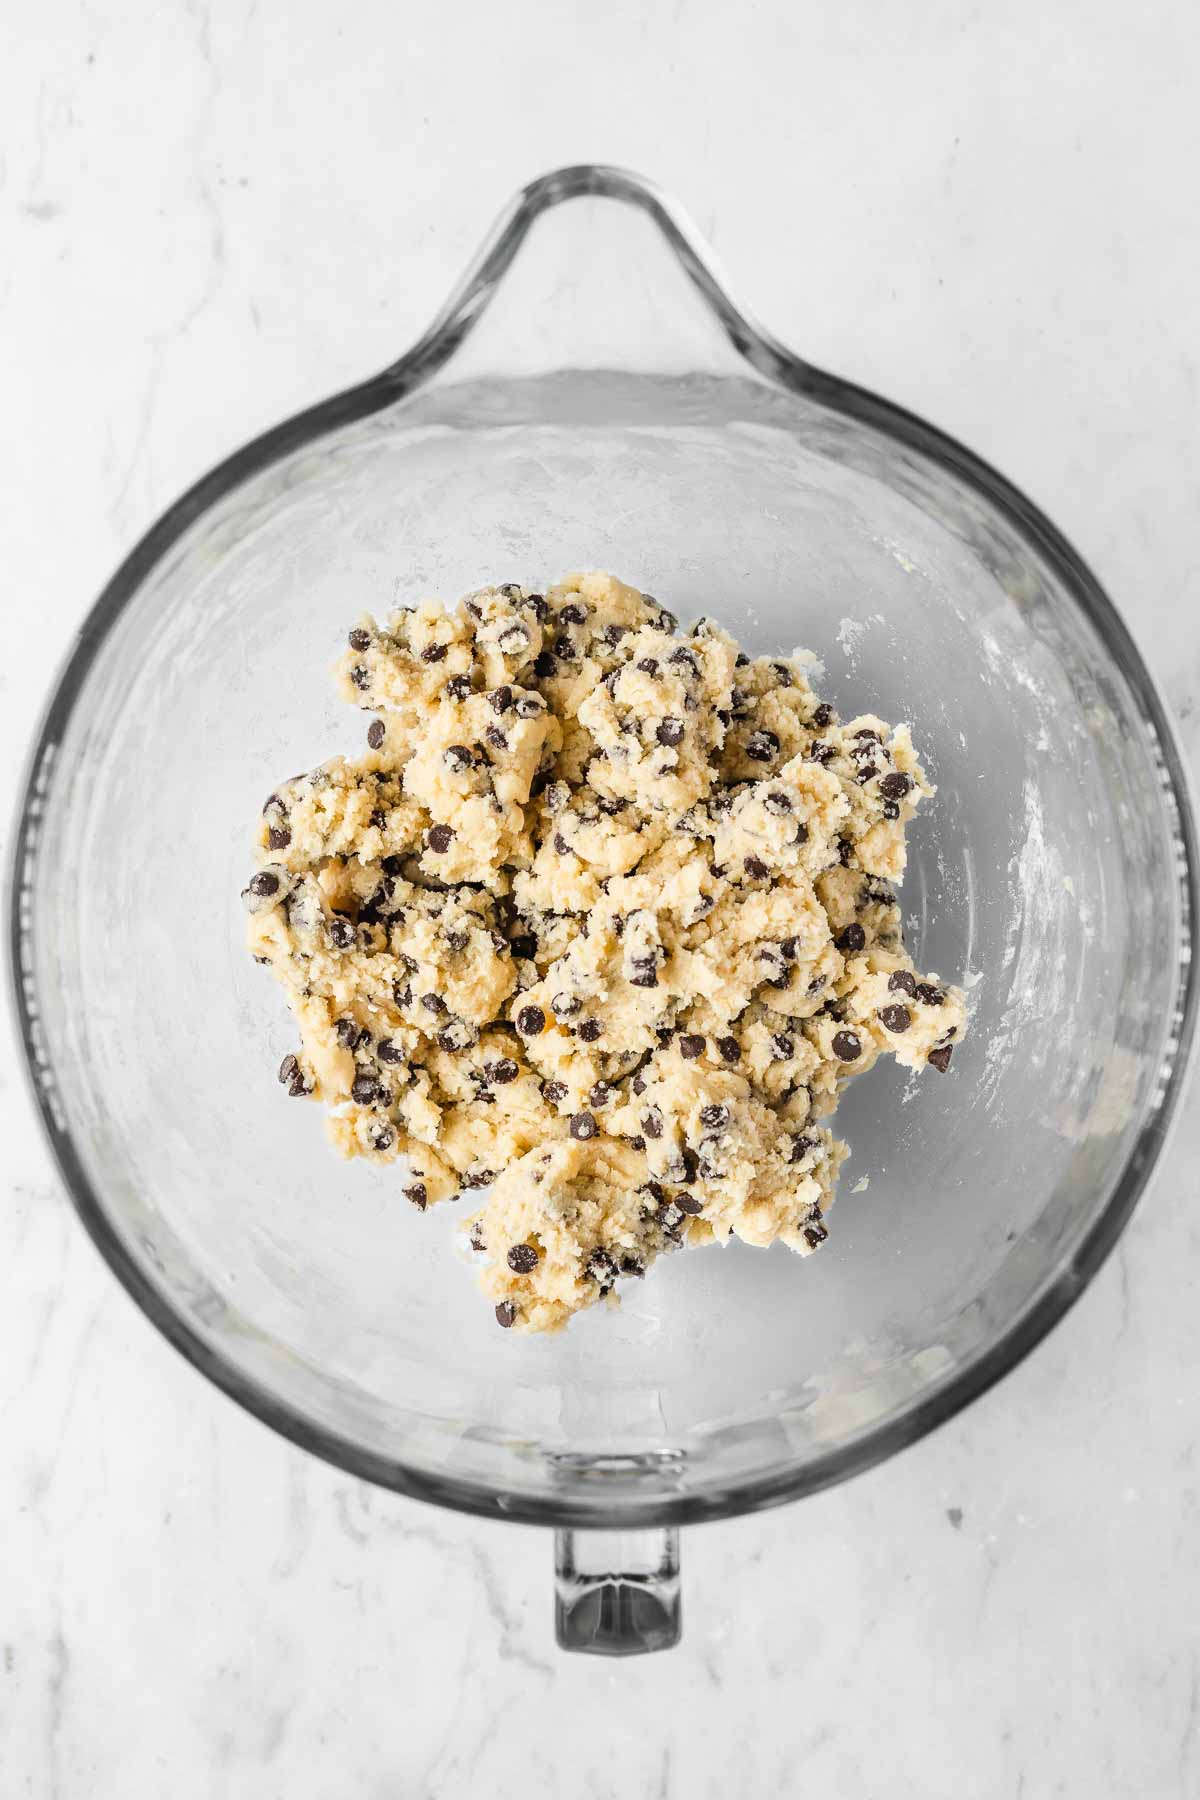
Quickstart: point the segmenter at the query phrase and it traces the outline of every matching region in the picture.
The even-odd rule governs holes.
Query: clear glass
[[[681,1607],[678,1529],[667,1527],[639,1531],[607,1530],[583,1531],[563,1526],[555,1535],[555,1600],[556,1638],[561,1648],[592,1654],[623,1656],[670,1649],[679,1642],[681,1631]]]
[[[458,1508],[579,1528],[634,1531],[766,1506],[847,1476],[919,1436],[1001,1375],[1062,1314],[1111,1247],[1155,1161],[1179,1088],[1197,1000],[1188,947],[1197,887],[1194,836],[1178,754],[1145,667],[1095,580],[1050,524],[992,470],[924,423],[795,359],[734,307],[675,208],[630,175],[593,168],[557,172],[521,193],[429,334],[396,366],[254,442],[188,493],[128,558],[84,625],[36,744],[17,846],[12,926],[19,1005],[37,1097],[80,1216],[122,1280],[178,1348],[239,1401],[300,1443],[372,1480]],[[274,1076],[292,1034],[278,993],[244,953],[239,898],[257,809],[276,778],[362,740],[363,720],[336,702],[327,672],[349,619],[432,591],[450,597],[488,578],[543,583],[575,566],[606,566],[652,591],[681,616],[711,612],[756,652],[808,646],[825,659],[831,700],[911,722],[939,792],[914,829],[905,911],[917,961],[972,985],[974,1025],[947,1078],[912,1081],[888,1063],[851,1088],[838,1122],[852,1149],[829,1242],[814,1261],[738,1247],[668,1258],[611,1313],[596,1311],[553,1340],[501,1335],[476,1293],[445,1209],[420,1217],[398,1197],[397,1171],[343,1164],[325,1147],[320,1110],[287,1101]]]

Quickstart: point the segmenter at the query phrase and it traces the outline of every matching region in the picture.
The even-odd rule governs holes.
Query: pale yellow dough
[[[906,823],[931,790],[905,728],[865,715],[840,723],[793,659],[743,658],[727,633],[703,619],[684,635],[656,600],[603,573],[583,573],[537,595],[512,584],[471,593],[452,611],[428,602],[381,625],[364,616],[337,668],[342,696],[372,713],[367,752],[282,783],[263,808],[258,869],[245,891],[251,952],[282,982],[301,1040],[279,1073],[289,1092],[328,1102],[332,1140],[345,1155],[400,1162],[402,1192],[420,1209],[473,1188],[490,1191],[466,1225],[498,1323],[524,1331],[552,1330],[678,1245],[782,1240],[803,1255],[820,1245],[845,1148],[824,1125],[845,1083],[887,1050],[910,1068],[945,1067],[966,1026],[962,992],[916,973],[904,948],[895,886],[904,875]]]

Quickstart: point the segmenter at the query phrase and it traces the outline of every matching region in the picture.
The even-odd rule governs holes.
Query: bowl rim
[[[9,972],[26,1072],[52,1155],[79,1218],[106,1263],[147,1317],[188,1362],[252,1415],[301,1448],[358,1478],[456,1511],[541,1525],[655,1526],[702,1522],[753,1512],[822,1490],[876,1465],[953,1417],[1021,1362],[1062,1318],[1101,1268],[1130,1217],[1160,1156],[1187,1077],[1200,993],[1200,976],[1189,948],[1200,906],[1200,862],[1185,765],[1165,706],[1125,624],[1090,568],[1041,510],[1008,480],[962,444],[904,408],[795,356],[736,303],[715,272],[711,254],[677,203],[639,175],[609,165],[584,164],[555,169],[525,185],[507,204],[473,262],[420,339],[379,374],[310,406],[248,442],[198,480],[153,524],[117,569],[85,617],[71,646],[38,728],[21,785],[9,872]],[[590,195],[619,200],[649,215],[731,345],[766,380],[874,429],[953,474],[1016,527],[1068,588],[1098,633],[1160,745],[1166,794],[1175,806],[1180,858],[1181,946],[1171,1038],[1159,1090],[1107,1203],[1046,1287],[1001,1336],[910,1407],[872,1427],[852,1444],[823,1453],[802,1467],[736,1480],[711,1492],[640,1501],[635,1489],[597,1490],[586,1502],[567,1494],[511,1492],[383,1456],[314,1421],[235,1365],[197,1332],[129,1254],[57,1111],[39,1035],[32,910],[22,905],[36,853],[44,790],[58,745],[101,646],[143,581],[196,519],[231,490],[318,437],[393,405],[423,385],[444,365],[478,322],[537,216],[566,200]]]

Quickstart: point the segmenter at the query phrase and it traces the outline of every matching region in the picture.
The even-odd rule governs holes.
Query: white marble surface
[[[188,480],[256,429],[386,360],[421,327],[510,188],[551,163],[597,157],[641,167],[688,203],[752,308],[814,358],[894,394],[970,441],[1037,495],[1100,570],[1163,681],[1193,759],[1199,744],[1200,229],[1195,208],[1200,31],[1190,4],[786,4],[731,9],[712,0],[612,0],[605,8],[236,0],[39,0],[0,19],[0,606],[0,765],[11,782],[45,684],[83,608],[132,538]],[[1200,1120],[1193,1109],[1116,1256],[1049,1344],[968,1414],[886,1468],[799,1507],[686,1535],[687,1642],[673,1655],[622,1666],[562,1658],[551,1645],[548,1542],[537,1533],[460,1519],[364,1489],[284,1445],[211,1390],[163,1345],[99,1264],[57,1189],[6,1040],[0,1069],[0,1794],[87,1800],[533,1794],[705,1796],[1188,1796],[1200,1791],[1200,1479],[1197,1406]]]

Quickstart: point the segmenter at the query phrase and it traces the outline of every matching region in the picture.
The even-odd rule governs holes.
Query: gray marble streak
[[[735,33],[715,0],[593,9],[285,6],[282,0],[195,0],[106,8],[51,0],[0,25],[0,492],[5,658],[0,663],[0,764],[13,780],[47,680],[90,598],[133,536],[212,461],[288,411],[384,363],[422,327],[508,190],[549,163],[607,155],[655,174],[691,205],[751,304],[796,347],[943,422],[1035,493],[1100,570],[1161,678],[1193,760],[1200,751],[1200,593],[1195,546],[1200,445],[1200,235],[1194,206],[1200,37],[1191,6],[925,6],[756,4]],[[166,1348],[110,1279],[69,1215],[35,1129],[9,1044],[0,1069],[0,1795],[69,1800],[313,1800],[529,1794],[920,1800],[947,1794],[1171,1800],[1200,1792],[1197,1416],[1200,1118],[1193,1104],[1131,1232],[1067,1322],[1023,1368],[932,1440],[839,1491],[786,1510],[685,1534],[685,1645],[671,1655],[624,1666],[561,1658],[552,1645],[549,1540],[404,1503],[306,1459],[229,1405]]]

